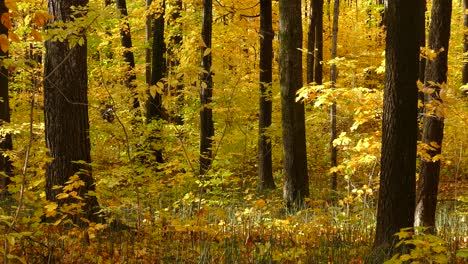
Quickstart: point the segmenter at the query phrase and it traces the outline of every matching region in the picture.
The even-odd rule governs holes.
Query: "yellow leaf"
[[[3,13],[0,18],[1,22],[7,29],[11,29],[12,27],[11,19],[10,18],[10,14],[8,13]]]
[[[61,193],[57,195],[56,198],[59,199],[65,199],[69,197],[69,194],[65,193]]]
[[[40,42],[42,42],[42,37],[41,33],[34,29],[32,29],[31,34],[34,40]]]
[[[50,203],[44,206],[46,213],[45,211],[46,217],[53,217],[57,214],[56,210],[58,206],[58,204],[54,202],[50,202]]]
[[[16,11],[17,9],[17,3],[16,5],[17,0],[5,0],[5,5],[9,10],[13,10]]]
[[[204,52],[203,57],[207,56],[211,53],[211,49],[210,48],[206,48]]]
[[[0,36],[0,48],[5,54],[8,50],[10,45],[10,43],[7,36],[8,35],[2,34]]]

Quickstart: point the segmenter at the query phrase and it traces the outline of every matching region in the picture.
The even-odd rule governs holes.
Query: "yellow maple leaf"
[[[8,35],[2,34],[0,36],[0,48],[5,54],[8,51],[10,44],[9,40],[7,36]]]

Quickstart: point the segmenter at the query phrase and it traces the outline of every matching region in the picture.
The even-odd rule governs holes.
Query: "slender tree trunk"
[[[427,59],[426,60],[425,56],[420,56],[419,71],[419,79],[418,79],[420,83],[424,84],[426,63]],[[426,22],[424,17],[424,20],[420,21],[419,26],[420,26],[419,33],[421,34],[420,39],[420,47],[425,47],[426,45],[426,28],[425,26]],[[422,136],[422,128],[421,128],[424,112],[424,106],[420,106],[418,110],[418,118],[419,122],[418,131],[418,140],[421,140]],[[418,104],[419,106],[419,102],[424,105],[424,92],[422,91],[418,91]],[[421,3],[423,6],[422,7],[425,11],[426,9],[426,0],[422,0]]]
[[[133,83],[136,79],[135,68],[135,61],[133,51],[131,51],[132,45],[130,26],[127,20],[128,14],[126,0],[115,0],[117,8],[119,12],[121,20],[122,20],[122,24],[120,28],[121,44],[124,48],[123,56],[125,61],[128,65],[129,69],[128,68],[129,73],[127,75],[125,82],[126,87],[133,90],[135,88],[135,84]],[[139,102],[136,94],[133,103],[134,110],[135,109],[139,108]]]
[[[432,106],[425,112],[422,142],[434,147],[428,151],[429,156],[422,157],[420,174],[418,184],[417,200],[415,218],[415,225],[429,227],[430,232],[435,233],[435,218],[440,168],[440,159],[433,159],[435,156],[440,155],[442,146],[444,124],[443,107],[442,99],[440,96],[441,88],[447,83],[448,56],[452,7],[452,0],[433,0],[429,38],[429,49],[439,51],[437,58],[427,61],[425,87],[434,89],[433,94],[426,94],[425,99],[425,104]],[[436,142],[436,146],[432,145]]]
[[[200,118],[200,165],[200,174],[203,175],[209,170],[212,164],[212,148],[214,132],[214,127],[212,114],[212,110],[210,104],[212,101],[212,94],[213,84],[211,68],[212,64],[212,57],[211,53],[212,41],[212,0],[203,0],[203,15],[202,38],[204,45],[201,50],[202,54],[202,67],[204,71],[201,75],[201,80],[200,99],[201,103]]]
[[[468,0],[463,0],[463,26],[464,30],[463,37],[463,50],[464,54],[463,58],[462,79],[462,84],[464,85],[468,84],[468,16],[467,12],[468,8]],[[468,89],[466,89],[463,93],[466,97],[468,94]]]
[[[315,50],[315,46],[316,28],[318,16],[318,11],[316,5],[317,2],[318,4],[318,0],[310,0],[310,14],[308,22],[308,31],[307,52],[308,50],[307,57],[307,82],[308,84],[314,82],[314,76]]]
[[[4,137],[0,137],[0,173],[2,173],[0,176],[0,198],[8,194],[7,186],[10,182],[10,177],[12,173],[12,163],[8,156],[3,154],[5,151],[12,150],[12,139],[11,134],[7,133]],[[9,88],[8,71],[3,65],[0,69],[0,126],[7,123],[10,123]],[[0,0],[0,15],[2,15],[9,12],[8,8],[5,5],[5,0]],[[0,23],[0,34],[4,34],[8,36],[8,30],[3,23]],[[8,58],[8,51],[4,52],[4,51],[0,49],[0,60]]]
[[[164,33],[165,21],[164,17],[165,11],[165,0],[162,0],[162,13],[155,16],[157,16],[152,22],[152,35],[153,39],[152,44],[152,51],[151,78],[150,85],[155,85],[162,80],[166,73],[166,63],[165,59],[166,47],[164,40]],[[160,92],[156,92],[153,97],[148,91],[148,98],[146,104],[146,120],[148,124],[160,120],[167,119],[167,115],[164,110],[162,104],[162,96]],[[160,130],[156,124],[156,128],[151,131],[151,135],[148,138],[150,146],[148,151],[152,152],[152,156],[155,158],[157,163],[161,163],[164,162],[161,148],[157,146],[160,139],[160,135],[159,137]]]
[[[153,16],[149,15],[146,17],[145,30],[145,41],[146,45],[145,52],[145,80],[146,84],[151,85],[151,70],[152,48],[151,44],[152,32],[152,17]],[[152,0],[146,0],[146,9],[148,10],[152,2]]]
[[[337,148],[333,145],[333,141],[337,138],[336,115],[336,103],[334,102],[331,106],[330,110],[331,126],[331,139],[330,143],[331,153],[331,166],[336,168],[337,164]],[[334,16],[333,20],[332,41],[332,50],[331,55],[333,59],[337,57],[337,52],[338,30],[339,8],[340,4],[339,0],[334,0]],[[332,89],[335,89],[335,85],[338,77],[337,67],[334,62],[331,66],[331,75]],[[331,190],[336,192],[337,188],[337,173],[333,171],[331,181]]]
[[[95,191],[95,184],[89,163],[91,162],[90,151],[87,87],[87,47],[84,29],[81,36],[84,40],[84,44],[71,47],[66,40],[62,42],[48,40],[45,44],[46,49],[44,75],[44,106],[46,143],[52,161],[48,165],[46,172],[46,198],[59,204],[84,202],[84,217],[93,221],[99,220],[97,214],[99,207],[97,198],[87,193]],[[62,21],[66,22],[71,20],[72,6],[80,6],[84,7],[88,4],[88,0],[48,0],[49,13],[54,16],[54,21]],[[57,195],[65,191],[61,188],[54,188],[54,186],[65,186],[72,175],[78,175],[84,184],[75,190],[84,200],[80,201],[72,198],[58,199]],[[78,220],[80,216],[75,216],[74,220]]]
[[[280,26],[279,37],[280,41],[279,60],[282,113],[284,177],[283,197],[288,207],[292,207],[300,205],[304,197],[309,196],[309,187],[307,165],[306,143],[305,134],[305,117],[304,106],[301,102],[296,102],[296,91],[302,87],[302,54],[300,50],[302,45],[301,0],[280,0],[279,4],[280,16]]]
[[[172,74],[172,78],[177,78],[178,82],[174,87],[170,87],[170,92],[174,94],[176,101],[176,108],[171,115],[171,119],[170,121],[181,126],[184,122],[183,116],[182,112],[184,104],[182,78],[184,77],[177,76],[175,71],[180,64],[180,60],[177,54],[176,55],[176,50],[180,48],[182,44],[182,25],[180,20],[181,16],[180,12],[182,11],[182,0],[175,0],[174,5],[169,23],[173,28],[173,34],[171,37],[170,44],[168,50],[169,74]]]
[[[386,44],[386,71],[384,97],[383,122],[382,138],[380,187],[378,205],[376,234],[374,247],[376,251],[392,253],[396,238],[394,234],[402,228],[413,227],[415,203],[415,187],[417,128],[417,98],[418,94],[417,83],[418,78],[420,33],[418,32],[420,21],[424,18],[420,0],[409,1],[405,0],[386,1],[385,10],[385,20],[387,31]]]
[[[272,103],[271,99],[272,95],[271,91],[273,48],[272,43],[274,34],[272,26],[272,0],[260,0],[260,33],[261,31],[260,40],[260,97],[259,128],[258,154],[259,156],[259,179],[258,188],[260,191],[266,189],[274,189],[275,185],[273,177],[272,167],[271,138],[266,134],[267,130],[271,125],[272,113]]]
[[[323,59],[323,7],[324,3],[323,0],[314,0],[314,4],[316,4],[317,13],[317,18],[315,34],[315,64],[314,69],[315,73],[314,80],[317,85],[321,85],[323,81],[323,69],[322,65]]]

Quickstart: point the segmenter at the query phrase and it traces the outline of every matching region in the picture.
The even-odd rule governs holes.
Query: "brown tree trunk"
[[[260,191],[266,189],[274,189],[275,185],[273,177],[272,164],[272,152],[271,139],[266,133],[267,129],[271,126],[272,112],[272,103],[271,99],[272,95],[271,91],[273,48],[272,43],[274,34],[272,26],[272,0],[260,0],[260,30],[261,34],[260,39],[260,94],[259,131],[258,149],[259,163],[259,175],[258,190]]]
[[[52,161],[48,165],[46,172],[46,198],[50,201],[55,201],[60,205],[67,203],[76,203],[81,201],[71,198],[58,200],[57,195],[65,191],[61,188],[54,188],[54,186],[65,186],[71,176],[78,174],[84,185],[74,190],[84,199],[83,216],[92,221],[98,220],[97,213],[99,209],[97,198],[87,193],[95,191],[95,183],[92,175],[91,166],[89,130],[87,87],[87,47],[84,29],[81,36],[84,40],[84,44],[70,47],[68,40],[61,42],[49,40],[45,43],[46,50],[44,74],[44,107],[46,143]],[[88,4],[88,0],[48,0],[49,14],[54,16],[54,21],[62,21],[66,22],[71,20],[72,6],[80,6],[84,7]],[[74,220],[78,220],[80,216],[75,216]]]
[[[200,118],[200,165],[200,174],[203,175],[211,168],[212,162],[212,148],[214,132],[214,127],[212,114],[212,110],[210,104],[212,101],[212,94],[213,84],[211,68],[212,62],[211,48],[212,38],[212,0],[203,0],[203,15],[202,38],[204,45],[201,50],[202,58],[202,64],[203,72],[200,77],[201,81],[200,98],[201,103]]]
[[[463,26],[464,30],[463,39],[463,49],[464,55],[462,73],[462,84],[464,85],[468,84],[468,16],[467,12],[468,8],[468,0],[463,0]],[[463,93],[466,97],[468,94],[468,89],[466,89]]]
[[[321,85],[323,81],[323,69],[322,65],[323,59],[323,7],[324,3],[323,0],[314,0],[314,4],[316,4],[316,6],[317,18],[315,34],[315,53],[314,80],[317,85]]]
[[[306,143],[305,134],[305,117],[304,106],[301,102],[296,102],[296,91],[302,87],[302,52],[300,51],[302,44],[301,0],[280,0],[279,4],[280,16],[280,26],[279,37],[280,41],[279,58],[280,79],[282,112],[283,146],[284,180],[283,197],[288,207],[292,207],[300,205],[304,197],[309,196],[309,187],[307,165]]]
[[[315,46],[316,28],[318,16],[318,10],[316,6],[316,3],[318,3],[318,0],[310,0],[310,14],[308,24],[308,29],[307,52],[308,50],[307,57],[307,83],[309,84],[313,82],[314,82],[314,78],[315,50]]]
[[[128,72],[126,80],[125,78],[125,83],[126,87],[133,90],[135,88],[135,84],[133,83],[136,79],[135,68],[135,61],[133,51],[131,51],[132,45],[130,26],[127,20],[128,14],[126,3],[126,0],[115,0],[117,9],[119,11],[120,19],[122,20],[122,24],[120,30],[121,44],[124,48],[123,56],[125,61],[128,65]],[[135,109],[139,108],[139,102],[136,94],[133,102],[133,106]]]
[[[12,139],[11,134],[7,133],[4,137],[0,137],[0,173],[5,173],[0,175],[0,198],[8,194],[7,186],[10,182],[10,177],[12,173],[12,163],[8,156],[4,155],[4,151],[12,150]],[[10,122],[9,90],[8,69],[0,65],[0,126]],[[4,14],[9,12],[8,8],[5,5],[5,0],[0,0],[0,16]],[[0,23],[0,34],[4,34],[8,36],[8,30],[3,23]],[[8,56],[8,51],[4,52],[4,51],[0,49],[0,60],[6,59]]]
[[[382,250],[391,254],[396,240],[394,234],[402,228],[413,227],[415,202],[416,147],[417,139],[417,103],[418,91],[417,87],[420,43],[419,23],[424,16],[420,1],[395,0],[388,1],[385,7],[385,22],[387,30],[386,45],[386,70],[384,99],[382,138],[380,187],[378,205],[376,233],[374,248],[378,251]]]
[[[337,148],[333,145],[333,141],[337,138],[336,115],[336,103],[334,102],[330,108],[331,130],[331,139],[330,143],[331,153],[331,167],[337,167]],[[337,56],[337,52],[338,30],[339,8],[340,4],[339,0],[335,0],[334,3],[333,28],[332,29],[332,50],[331,55],[334,60]],[[331,67],[331,75],[332,89],[335,89],[335,85],[338,77],[337,67],[334,62]],[[337,188],[337,173],[333,171],[331,179],[331,190],[336,192]]]
[[[435,59],[427,61],[425,83],[426,88],[434,89],[434,93],[425,95],[425,105],[431,104],[431,108],[426,108],[424,120],[422,142],[429,145],[434,143],[438,144],[428,151],[429,156],[422,157],[420,174],[418,184],[417,200],[415,216],[415,225],[428,227],[430,232],[435,233],[435,218],[440,168],[440,159],[433,160],[433,158],[441,153],[444,126],[443,105],[442,98],[440,97],[441,87],[446,85],[447,79],[449,42],[450,34],[450,27],[452,8],[452,0],[433,0],[429,38],[429,48],[435,51],[439,51],[438,55]]]
[[[145,80],[146,84],[151,85],[151,70],[152,48],[150,42],[151,44],[152,32],[152,17],[153,16],[149,15],[146,17],[145,30],[145,41],[146,45],[145,52]],[[148,10],[152,2],[152,0],[146,0],[146,10]]]
[[[166,47],[164,39],[164,31],[165,21],[164,17],[165,11],[165,1],[162,2],[162,14],[157,14],[155,19],[153,19],[152,28],[152,35],[153,39],[152,46],[151,80],[149,85],[155,85],[162,80],[166,73],[166,64],[165,59]],[[156,92],[153,97],[148,91],[148,98],[146,104],[146,120],[148,124],[160,120],[167,119],[167,115],[162,105],[162,93]],[[161,163],[164,161],[161,147],[157,146],[160,139],[159,135],[160,131],[157,124],[156,124],[154,129],[150,132],[151,134],[148,138],[149,144],[149,148],[148,150],[157,163]]]
[[[426,64],[427,60],[425,56],[420,56],[419,69],[419,76],[418,81],[423,84],[424,84],[425,76],[425,72]],[[421,21],[420,20],[419,27],[420,27],[419,32],[421,34],[420,39],[420,47],[425,47],[426,45],[426,29],[425,25],[426,23],[425,19]],[[420,106],[418,110],[418,140],[421,140],[422,136],[422,128],[421,128],[424,112],[424,106]],[[422,91],[418,91],[418,106],[420,100],[421,104],[424,104],[424,92]],[[426,0],[422,0],[421,2],[422,6],[423,9],[426,10]]]

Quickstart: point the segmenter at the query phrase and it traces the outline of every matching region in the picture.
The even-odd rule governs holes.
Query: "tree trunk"
[[[182,77],[177,76],[175,69],[180,65],[180,58],[176,54],[176,50],[180,48],[182,44],[182,25],[180,20],[181,16],[182,4],[182,0],[175,0],[173,9],[172,10],[171,18],[169,21],[170,26],[174,28],[173,31],[173,35],[171,36],[170,45],[168,49],[169,75],[170,73],[174,76],[171,78],[177,78],[178,82],[174,87],[170,87],[170,92],[174,94],[176,101],[176,109],[171,114],[171,119],[170,121],[178,125],[182,125],[184,122],[183,115],[184,97],[183,92]]]
[[[315,53],[314,80],[317,85],[321,85],[323,81],[323,69],[322,65],[323,59],[323,7],[324,3],[323,0],[314,0],[314,4],[316,4],[316,8],[317,12],[317,18],[315,34]]]
[[[259,159],[259,179],[258,188],[260,191],[266,189],[274,189],[275,185],[273,177],[272,167],[271,138],[266,133],[267,129],[271,126],[272,112],[272,103],[271,99],[272,95],[271,91],[273,48],[272,43],[274,34],[272,26],[272,0],[260,0],[260,30],[261,34],[260,39],[260,94],[259,131],[258,151]]]
[[[468,8],[468,0],[463,0],[463,26],[464,30],[463,39],[463,50],[464,54],[463,58],[462,79],[462,84],[464,85],[468,84],[468,16],[467,12]],[[466,97],[468,94],[468,89],[466,89],[463,93]]]
[[[417,87],[420,43],[419,23],[424,16],[420,1],[395,0],[386,2],[385,11],[385,20],[387,31],[386,44],[386,71],[384,97],[381,160],[380,192],[378,203],[376,234],[374,248],[391,253],[396,239],[394,234],[402,228],[413,226],[414,217],[415,199],[416,146],[417,140],[417,105],[418,91]]]
[[[305,119],[304,106],[301,102],[296,102],[296,91],[302,87],[302,52],[300,51],[302,44],[301,0],[280,0],[279,4],[280,16],[280,26],[279,37],[280,41],[279,60],[282,113],[284,177],[283,197],[288,207],[291,207],[300,205],[304,197],[309,196],[305,131]]]
[[[146,84],[151,85],[151,68],[152,50],[151,46],[152,30],[152,17],[153,16],[149,15],[146,17],[145,30],[145,41],[146,45],[145,52],[145,80]],[[148,10],[152,2],[152,0],[146,0],[146,10]]]
[[[441,88],[447,83],[448,56],[452,7],[452,0],[433,0],[429,38],[429,49],[436,51],[440,51],[436,58],[427,62],[426,71],[425,88],[435,89],[432,94],[426,94],[425,99],[425,104],[432,106],[425,112],[422,142],[429,145],[434,143],[438,144],[428,151],[429,156],[421,158],[421,169],[418,184],[417,200],[415,218],[415,225],[429,227],[429,231],[435,233],[435,218],[440,168],[440,159],[433,159],[436,155],[440,155],[442,146],[444,124],[443,107],[442,99],[440,96]]]
[[[309,84],[313,82],[314,82],[314,77],[315,49],[315,44],[316,30],[318,15],[318,10],[316,6],[316,3],[318,3],[318,0],[310,0],[310,14],[308,23],[308,27],[307,54],[307,83]]]
[[[4,155],[4,151],[12,150],[12,139],[11,134],[8,133],[3,137],[0,138],[0,173],[3,173],[0,176],[0,198],[8,194],[7,186],[10,182],[10,177],[12,173],[12,163],[8,156]],[[0,68],[0,126],[6,123],[10,123],[9,89],[8,73],[8,69],[2,66]],[[0,0],[0,15],[2,15],[9,12],[8,8],[5,5],[5,0]],[[0,34],[4,34],[8,36],[8,30],[3,23],[0,23]],[[8,57],[8,51],[5,52],[0,49],[0,61]]]
[[[333,141],[337,138],[336,115],[336,103],[334,102],[331,106],[330,110],[331,126],[331,139],[330,143],[331,153],[331,167],[337,167],[337,148],[333,145]],[[337,52],[338,30],[339,8],[340,4],[339,0],[335,0],[334,3],[333,30],[332,28],[332,50],[331,55],[334,60],[337,56]],[[332,89],[335,89],[335,85],[337,80],[338,73],[337,71],[337,67],[334,62],[331,67],[331,75]],[[337,173],[333,171],[331,181],[331,190],[336,192],[337,188]]]
[[[133,90],[135,88],[135,84],[133,83],[136,79],[135,68],[135,61],[133,52],[130,50],[132,47],[132,41],[131,37],[130,26],[127,20],[128,14],[126,3],[126,0],[115,0],[116,2],[117,9],[119,12],[122,23],[120,30],[121,44],[124,48],[123,56],[125,61],[128,65],[129,69],[128,70],[129,72],[125,81],[126,87]],[[139,108],[139,102],[136,94],[133,103],[133,108],[135,109]]]
[[[152,35],[153,39],[152,44],[152,53],[151,76],[150,85],[155,85],[162,80],[166,73],[166,64],[165,60],[166,46],[164,40],[164,31],[165,21],[164,17],[165,13],[165,0],[162,3],[162,13],[156,15],[157,17],[153,20],[152,27]],[[167,115],[164,110],[162,104],[162,96],[160,92],[156,92],[153,97],[148,91],[148,98],[146,104],[146,120],[148,124],[154,121],[165,119],[167,120]],[[149,143],[149,150],[157,163],[161,163],[164,162],[161,148],[157,146],[160,139],[159,135],[160,131],[156,123],[156,128],[151,131],[151,134],[148,139]]]
[[[98,220],[97,213],[99,209],[97,198],[87,193],[95,191],[95,185],[91,170],[89,129],[87,89],[87,47],[85,31],[82,31],[83,44],[70,47],[67,40],[61,42],[49,40],[45,43],[46,49],[44,75],[44,103],[45,125],[46,145],[49,150],[49,154],[52,160],[48,165],[46,172],[46,198],[50,201],[55,201],[60,205],[67,203],[76,203],[82,201],[70,198],[58,200],[57,195],[65,191],[61,188],[54,188],[54,186],[66,186],[71,176],[78,174],[84,185],[74,190],[84,199],[83,216],[92,221]],[[68,21],[73,20],[71,6],[80,6],[84,7],[88,4],[88,0],[48,0],[49,13],[54,16],[54,21]],[[74,220],[78,220],[80,216],[75,216]]]
[[[200,99],[201,103],[200,118],[200,165],[200,174],[203,175],[209,170],[212,164],[212,148],[214,132],[214,127],[211,107],[213,83],[211,70],[212,60],[211,49],[212,45],[212,0],[203,0],[203,15],[202,38],[204,45],[201,50],[202,58],[202,63],[203,73],[201,73],[201,80]]]
[[[420,83],[424,84],[425,76],[425,69],[427,60],[425,56],[420,56],[419,69],[419,77],[418,79]],[[425,25],[426,23],[425,19],[421,21],[420,20],[419,27],[420,27],[419,32],[421,34],[420,39],[420,47],[425,47],[426,45],[426,29]],[[422,136],[422,128],[421,128],[424,112],[424,106],[422,106],[418,108],[418,141],[421,140]],[[418,91],[418,106],[420,100],[421,104],[424,104],[424,92],[422,91]],[[422,6],[423,9],[426,10],[426,0],[422,0],[421,2]]]

